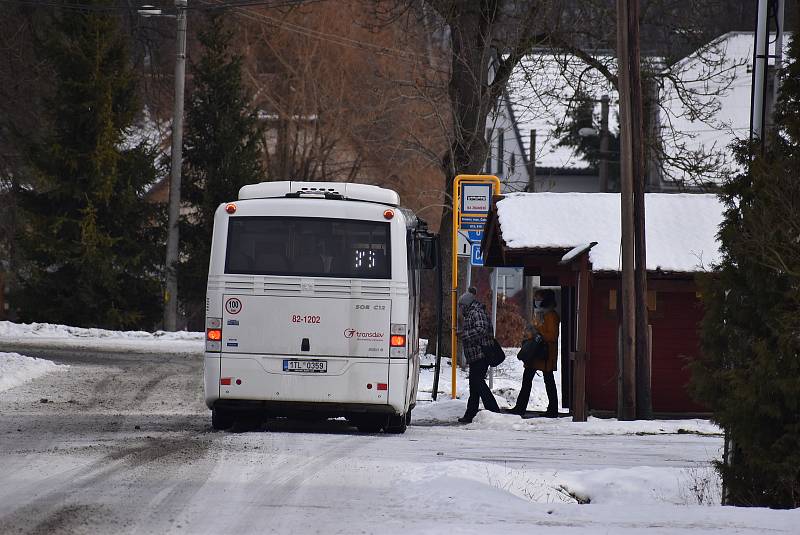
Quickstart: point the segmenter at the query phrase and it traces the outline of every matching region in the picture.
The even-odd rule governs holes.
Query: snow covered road
[[[269,430],[237,434],[212,431],[202,396],[200,356],[180,348],[177,353],[111,353],[98,350],[55,349],[53,344],[1,348],[70,365],[66,369],[40,376],[0,393],[0,533],[510,533],[759,533],[796,533],[800,513],[697,505],[699,492],[715,493],[716,480],[706,466],[719,450],[721,437],[684,431],[705,431],[703,423],[592,421],[576,425],[566,418],[521,420],[511,415],[480,414],[470,426],[453,426],[451,415],[464,410],[462,400],[422,404],[415,410],[416,423],[403,435],[362,435],[342,421],[312,422],[270,421]]]

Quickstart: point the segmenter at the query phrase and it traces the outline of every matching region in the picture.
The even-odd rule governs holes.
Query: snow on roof
[[[127,130],[121,144],[121,148],[125,150],[130,150],[138,146],[143,143],[150,148],[162,148],[161,154],[168,154],[168,148],[163,147],[165,140],[170,134],[171,121],[159,121],[153,118],[148,106],[144,106],[140,115],[137,119]]]
[[[702,152],[717,156],[714,176],[698,177],[705,181],[715,181],[735,167],[729,146],[734,140],[749,138],[750,104],[752,64],[753,32],[729,32],[669,68],[669,76],[662,77],[663,85],[659,95],[662,105],[660,113],[664,147],[667,154],[693,160]],[[563,125],[579,83],[581,91],[596,99],[605,94],[610,96],[609,124],[612,131],[618,132],[618,94],[604,76],[577,57],[566,53],[558,54],[536,53],[523,59],[510,77],[507,87],[511,108],[518,126],[526,154],[530,152],[530,130],[537,130],[536,165],[542,167],[586,169],[590,165],[571,147],[559,147],[555,131],[558,126]],[[666,163],[665,170],[669,178],[679,180],[695,179],[673,165]],[[616,73],[616,58],[612,55],[593,55],[612,72]],[[600,105],[597,101],[594,108],[595,122],[599,123]],[[680,79],[684,91],[679,94],[672,79]],[[690,109],[684,101],[688,93],[694,102]],[[789,32],[784,35],[784,47],[788,52]]]
[[[716,181],[729,171],[737,169],[729,145],[735,141],[749,138],[754,32],[730,32],[717,38],[706,46],[677,63],[672,69],[673,75],[682,80],[685,91],[689,91],[700,106],[702,115],[713,114],[709,117],[696,116],[682,99],[669,77],[664,78],[664,86],[660,95],[662,105],[661,118],[664,146],[666,153],[675,156],[682,146],[686,151],[710,153],[720,158],[714,176],[702,177],[708,180]],[[692,179],[682,171],[666,163],[665,170],[671,177],[680,180]],[[789,33],[784,35],[784,57],[788,49]],[[774,33],[769,41],[774,43]]]
[[[620,195],[615,193],[513,193],[496,203],[502,238],[508,248],[550,248],[569,249],[594,241],[599,242],[588,252],[593,271],[621,271]],[[649,193],[645,197],[647,255],[647,269],[678,272],[695,272],[708,270],[720,260],[719,244],[716,237],[724,208],[718,198],[711,194],[671,194]]]
[[[571,54],[531,54],[523,59],[512,74],[507,85],[507,91],[513,114],[518,126],[526,154],[530,154],[530,130],[536,130],[536,166],[541,167],[568,168],[588,168],[589,164],[571,147],[559,147],[555,129],[564,124],[577,89],[596,99],[600,99],[602,95],[609,95],[611,100],[609,122],[611,129],[615,130],[618,102],[618,95],[611,84],[596,70],[587,70],[586,64]],[[615,72],[616,58],[606,55],[595,58]],[[597,101],[594,112],[595,120],[599,125],[600,105]],[[580,89],[576,86],[580,79]]]

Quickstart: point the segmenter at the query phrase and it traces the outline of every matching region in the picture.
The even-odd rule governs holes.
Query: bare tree
[[[534,113],[545,113],[548,99],[568,100],[598,82],[613,88],[617,85],[615,56],[616,14],[614,3],[603,0],[572,1],[524,0],[395,0],[372,5],[376,24],[393,24],[402,19],[408,27],[421,28],[430,43],[445,42],[439,53],[447,59],[446,63],[419,60],[420,76],[402,85],[407,99],[423,103],[422,112],[432,116],[442,132],[433,138],[447,141],[444,151],[436,151],[429,141],[409,134],[404,142],[439,165],[443,176],[441,196],[446,197],[457,174],[476,174],[483,168],[488,151],[487,128],[498,101],[512,79],[526,89],[525,105]],[[721,21],[733,2],[728,0],[678,2],[674,0],[654,0],[644,4],[641,22],[649,55],[642,68],[648,88],[656,83],[685,104],[686,113],[699,120],[712,121],[717,105],[713,97],[728,89],[734,68],[710,42],[725,26]],[[666,135],[658,135],[654,123],[645,126],[651,157],[667,163],[666,169],[675,174],[707,178],[720,169],[723,155],[690,149],[686,140],[693,135],[669,128],[668,114],[666,118]],[[692,73],[681,72],[686,64],[676,60],[699,48]],[[450,212],[444,210],[439,229],[445,237],[452,233]],[[647,117],[654,122],[659,104],[651,90]],[[445,269],[449,272],[450,256],[448,248]],[[544,57],[556,68],[545,65]]]

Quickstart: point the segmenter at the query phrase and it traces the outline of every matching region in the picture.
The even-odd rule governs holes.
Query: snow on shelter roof
[[[593,241],[599,242],[588,252],[593,271],[621,271],[620,195],[615,193],[513,193],[497,202],[496,208],[502,238],[508,248],[570,249]],[[722,218],[724,207],[717,197],[711,194],[672,194],[650,193],[645,196],[647,256],[647,269],[671,272],[696,272],[709,270],[720,261],[719,243],[716,238]]]

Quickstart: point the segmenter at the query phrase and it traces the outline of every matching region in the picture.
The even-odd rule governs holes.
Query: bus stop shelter
[[[618,349],[621,271],[620,196],[612,193],[518,193],[495,197],[487,220],[482,244],[485,265],[499,267],[523,267],[525,276],[539,276],[541,286],[559,287],[561,291],[561,369],[562,405],[570,409],[575,421],[584,421],[590,413],[611,414],[618,412]],[[652,371],[653,410],[658,415],[685,415],[701,413],[705,411],[687,393],[688,374],[685,360],[699,354],[698,326],[703,314],[695,281],[697,273],[708,271],[720,257],[716,236],[724,208],[715,195],[702,194],[646,194],[647,272]]]

